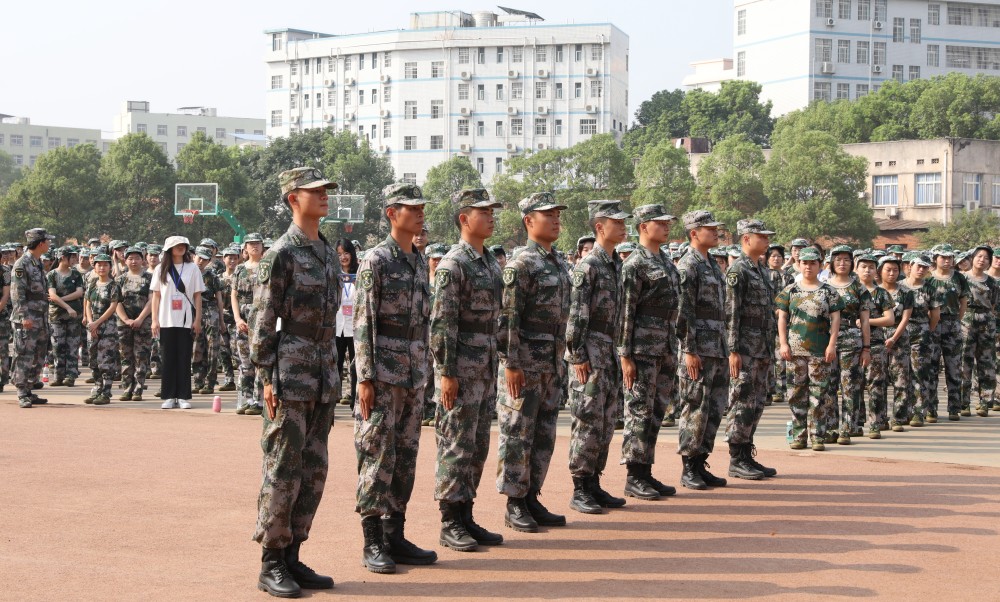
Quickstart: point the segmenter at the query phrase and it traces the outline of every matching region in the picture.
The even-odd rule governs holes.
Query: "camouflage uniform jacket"
[[[33,257],[30,253],[26,252],[14,263],[12,270],[10,297],[10,303],[12,308],[10,319],[12,323],[19,324],[26,319],[41,322],[45,320],[48,308],[48,295],[42,261]]]
[[[892,310],[895,317],[895,308],[896,302],[892,295],[889,294],[887,290],[877,285],[873,289],[869,290],[870,308],[869,319],[876,319],[881,318],[886,310]],[[874,327],[870,329],[870,345],[884,345],[887,337],[886,331],[894,332],[896,328]]]
[[[837,344],[838,351],[844,352],[861,349],[863,342],[863,337],[861,329],[857,324],[863,311],[868,311],[871,319],[873,308],[873,303],[871,295],[865,287],[855,277],[849,284],[842,287],[827,281],[828,285],[840,295],[844,302],[844,307],[841,312],[841,318]]]
[[[72,294],[76,290],[85,288],[83,277],[77,271],[72,269],[64,276],[55,268],[46,274],[47,289],[55,289],[57,296],[62,297]],[[49,321],[64,320],[70,320],[68,312],[56,303],[49,301]],[[65,303],[77,312],[78,318],[82,316],[83,310],[83,301],[82,297]]]
[[[3,265],[0,268],[0,290],[3,287],[11,287],[11,282],[12,270],[11,266]],[[9,321],[12,310],[12,300],[9,298],[7,303],[1,311],[0,309],[0,321]]]
[[[391,235],[367,252],[359,267],[354,303],[354,339],[358,382],[377,381],[396,386],[415,389],[425,385],[428,378],[428,344],[427,328],[430,309],[430,296],[427,260],[419,253],[405,253]]]
[[[741,252],[740,256],[734,259],[726,273],[726,342],[731,352],[755,358],[767,358],[773,355],[775,310],[774,299],[777,292],[772,287],[769,271],[750,259],[746,254]]]
[[[232,277],[232,285],[235,289],[237,294],[237,302],[240,314],[242,320],[250,324],[250,318],[252,314],[254,306],[254,292],[257,285],[257,276],[258,266],[251,266],[244,263],[237,266]],[[231,306],[231,297],[226,299],[226,304]]]
[[[725,279],[717,262],[711,257],[707,258],[692,249],[681,258],[678,265],[680,276],[679,328],[683,352],[706,357],[724,358],[728,356],[728,347],[725,334],[726,322],[724,299]]]
[[[110,278],[106,284],[101,284],[99,279],[90,284],[85,293],[85,300],[90,303],[91,318],[96,321],[108,310],[112,303],[116,303],[122,300],[121,290],[115,280]],[[104,324],[114,324],[115,320],[109,320]]]
[[[994,313],[1000,303],[1000,282],[986,274],[983,281],[977,281],[970,277],[965,277],[968,284],[970,293],[968,305],[963,322],[969,325],[986,323],[994,319]]]
[[[230,325],[235,324],[235,318],[232,310],[231,297],[232,287],[234,283],[235,271],[231,274],[224,272],[218,275],[222,287],[223,299],[223,315],[225,324]]]
[[[907,281],[902,281],[898,283],[900,289],[911,296],[911,306],[913,310],[908,325],[929,324],[929,314],[930,310],[941,307],[941,300],[934,285],[930,281],[929,279],[925,279],[921,286],[915,289],[910,287]]]
[[[540,244],[529,240],[525,248],[507,263],[503,271],[504,290],[498,337],[498,353],[508,369],[521,369],[527,371],[561,373],[566,340],[565,332],[570,302],[570,278],[568,264],[552,251],[546,251]]]
[[[957,271],[953,271],[950,278],[946,279],[940,279],[932,274],[925,280],[931,283],[936,290],[941,303],[941,316],[954,316],[957,318],[960,312],[960,302],[962,298],[968,298],[970,294],[969,283],[965,276]]]
[[[321,235],[322,246],[319,251],[294,222],[260,261],[257,272],[259,294],[255,301],[255,321],[250,330],[250,354],[264,384],[272,384],[277,398],[301,402],[315,401],[326,403],[334,401],[340,390],[340,375],[337,370],[337,354],[334,337],[335,317],[340,305],[339,259],[333,249]],[[282,320],[282,331],[277,331],[277,321]]]
[[[136,277],[132,277],[129,273],[125,273],[116,279],[122,297],[121,301],[124,312],[129,319],[136,319],[148,303],[150,296],[150,287],[152,280],[152,275],[145,270]],[[151,320],[151,316],[147,316],[147,320]]]
[[[495,378],[497,371],[497,329],[502,291],[501,271],[495,256],[487,249],[481,254],[462,239],[442,258],[435,275],[435,288],[430,316],[431,349],[438,369],[443,376],[471,378]]]
[[[622,268],[622,325],[617,343],[617,351],[621,357],[631,357],[635,354],[659,358],[676,352],[676,326],[680,288],[680,275],[667,253],[660,251],[656,255],[641,245],[624,262]]]
[[[202,275],[205,289],[202,293],[202,312],[204,324],[210,320],[219,322],[219,312],[217,300],[217,294],[223,290],[223,284],[211,266],[207,266]]]
[[[567,342],[566,359],[570,364],[590,363],[592,369],[606,369],[618,365],[615,353],[615,341],[620,328],[621,286],[621,260],[617,253],[608,254],[602,246],[595,245],[593,251],[577,264],[571,275],[572,286],[568,325],[566,335]]]

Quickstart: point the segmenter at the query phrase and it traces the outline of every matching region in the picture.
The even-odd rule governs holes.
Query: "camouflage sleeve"
[[[641,282],[638,277],[637,269],[635,263],[626,262],[622,268],[622,298],[621,321],[617,349],[620,357],[632,357],[634,325],[639,296],[641,292]]]
[[[787,285],[781,292],[779,292],[774,301],[776,309],[788,313],[790,308],[791,285]]]
[[[697,299],[697,279],[696,274],[691,274],[686,267],[679,267],[680,278],[679,313],[678,321],[682,352],[687,353],[696,353],[697,347],[696,307]]]
[[[282,315],[283,309],[284,294],[290,283],[290,272],[286,267],[281,256],[270,250],[261,261],[257,271],[260,295],[255,301],[256,307],[256,319],[250,329],[250,349],[251,361],[258,369],[258,373],[264,384],[270,384],[273,367],[277,360],[278,345],[280,336],[277,330],[277,319],[280,317],[287,321],[287,316]]]
[[[11,279],[10,302],[12,309],[11,322],[20,322],[24,320],[26,316],[27,304],[27,295],[29,288],[27,280],[28,276],[27,271],[22,267],[16,265],[11,274]],[[21,270],[20,276],[16,271]]]
[[[971,297],[971,288],[965,275],[959,272],[956,272],[958,278],[956,278],[956,283],[958,290],[958,295],[959,299]]]
[[[354,299],[353,313],[355,359],[358,382],[374,381],[376,377],[375,360],[375,351],[376,321],[380,305],[381,275],[373,263],[376,253],[371,253],[372,257],[366,257],[359,267]]]
[[[463,275],[462,271],[455,260],[447,257],[440,262],[435,274],[435,288],[430,317],[431,349],[436,365],[444,376],[457,377],[457,343],[461,282]]]
[[[943,307],[945,299],[943,289],[936,286],[928,280],[925,280],[923,286],[926,287],[925,294],[928,300],[928,310]]]
[[[727,270],[724,301],[724,312],[726,316],[726,337],[727,345],[731,353],[736,353],[741,319],[740,313],[742,301],[742,291],[745,279],[740,278],[743,272],[739,265],[735,264]]]
[[[120,303],[123,298],[122,290],[120,285],[118,281],[111,281],[111,289],[109,292],[109,302],[114,303]]]
[[[523,266],[514,266],[508,265],[503,272],[503,281],[504,285],[502,305],[498,335],[498,352],[500,359],[504,360],[508,369],[522,369],[519,354],[519,330],[520,319],[525,302],[526,290],[526,281],[529,277],[524,272]]]
[[[567,350],[567,361],[574,365],[581,364],[589,361],[586,349],[586,338],[589,327],[590,304],[592,299],[593,282],[590,272],[590,266],[586,263],[581,263],[572,273],[572,288],[570,298],[569,318],[566,332]]]

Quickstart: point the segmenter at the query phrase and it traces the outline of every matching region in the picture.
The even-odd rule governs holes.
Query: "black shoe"
[[[32,389],[35,390],[39,390],[43,388],[44,384],[40,382],[37,382],[32,385]]]
[[[700,473],[696,468],[695,457],[682,456],[683,465],[682,474],[680,481],[682,486],[690,489],[701,490],[707,490],[708,486],[703,479]]]
[[[285,562],[283,549],[263,548],[261,569],[258,582],[258,589],[276,597],[287,598],[297,598],[301,596],[301,588],[295,580]]]
[[[764,473],[750,465],[745,456],[749,456],[749,450],[745,450],[745,446],[741,444],[730,444],[730,451],[731,459],[728,471],[729,476],[749,480],[759,480],[765,477]]]
[[[463,523],[470,535],[476,540],[479,545],[499,545],[503,543],[503,536],[497,533],[491,532],[477,524],[473,517],[473,507],[474,503],[471,499],[462,503],[460,510]]]
[[[34,405],[42,405],[47,403],[48,401],[47,399],[38,397],[38,396],[32,393],[30,396],[31,400]]]
[[[578,477],[574,476],[572,479],[574,484],[574,488],[569,506],[579,512],[586,514],[603,514],[602,507],[595,498],[591,490],[590,481],[589,477]]]
[[[591,493],[600,506],[607,508],[618,508],[623,507],[626,503],[626,499],[613,496],[602,488],[600,482],[600,475],[595,475],[590,478]]]
[[[529,492],[525,499],[525,503],[531,515],[539,526],[566,526],[566,516],[552,513],[538,500],[539,492],[535,492]]]
[[[384,541],[382,518],[375,516],[368,516],[361,520],[364,538],[362,565],[371,572],[381,574],[396,573],[396,564],[389,554],[388,548]]]
[[[285,563],[292,575],[294,579],[302,589],[332,589],[334,586],[334,581],[331,577],[317,574],[315,571],[299,560],[299,550],[302,542],[296,542],[285,549]]]
[[[405,514],[396,512],[382,518],[384,541],[389,550],[389,554],[396,564],[425,565],[433,564],[437,559],[437,554],[432,550],[421,549],[405,538]]]
[[[745,447],[749,448],[749,452],[746,456],[747,462],[752,466],[763,473],[765,477],[773,477],[777,475],[777,469],[767,467],[761,464],[754,459],[757,452],[755,445],[753,443],[745,444]],[[889,430],[887,428],[882,430]]]
[[[439,541],[440,545],[462,552],[470,552],[477,549],[478,543],[468,532],[461,518],[461,503],[452,503],[440,501],[439,506],[442,517],[442,523]]]
[[[660,499],[660,494],[652,485],[645,480],[646,470],[645,465],[636,463],[628,463],[627,468],[628,472],[624,492],[625,496],[651,501]]]
[[[651,475],[651,465],[645,465],[645,471],[644,480],[658,492],[661,497],[666,497],[676,495],[676,488],[665,484],[659,481]]]
[[[727,485],[726,479],[717,477],[707,470],[708,466],[707,462],[708,454],[703,454],[698,457],[695,466],[705,484],[711,487],[723,487]]]
[[[516,531],[530,533],[534,533],[538,531],[538,524],[530,513],[526,504],[525,498],[520,498],[508,497],[506,508],[506,513],[504,519],[505,525]]]

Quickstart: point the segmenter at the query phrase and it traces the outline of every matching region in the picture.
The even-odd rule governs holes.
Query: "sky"
[[[378,0],[359,2],[301,0],[286,3],[245,0],[239,3],[208,0],[164,0],[28,1],[10,2],[3,10],[4,35],[0,39],[0,114],[28,117],[33,124],[94,128],[110,133],[113,120],[126,100],[149,100],[152,112],[173,112],[181,106],[217,107],[219,115],[264,118],[265,75],[263,57],[270,43],[263,30],[287,27],[336,34],[408,28],[410,12],[442,10],[500,10],[494,5],[472,0],[464,2]],[[551,23],[611,22],[630,37],[629,114],[658,90],[678,88],[692,61],[728,57],[732,54],[732,0],[585,1],[581,0],[505,0],[504,6],[535,12]]]

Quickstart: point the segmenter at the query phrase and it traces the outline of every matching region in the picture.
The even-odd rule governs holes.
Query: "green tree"
[[[878,231],[865,195],[867,168],[866,159],[850,156],[840,148],[833,136],[823,131],[792,132],[775,138],[772,155],[762,172],[764,192],[771,202],[761,215],[771,229],[777,231],[779,240],[797,237],[815,238],[826,237],[851,240],[867,247]]]
[[[394,181],[394,171],[387,157],[373,153],[366,136],[360,139],[357,135],[348,131],[335,132],[326,129],[323,160],[326,167],[325,174],[339,184],[338,194],[359,194],[365,197],[364,223],[353,225],[350,233],[346,232],[346,226],[341,224],[324,226],[324,233],[332,238],[345,237],[362,241],[367,249],[388,235],[388,228],[383,216],[382,190]]]
[[[933,223],[927,232],[919,235],[922,247],[928,248],[941,243],[948,243],[953,245],[958,249],[969,249],[981,244],[988,244],[992,247],[1000,244],[1000,217],[987,210],[973,211],[956,213],[952,221],[947,224]]]
[[[89,234],[108,233],[113,237],[131,241],[159,241],[165,234],[179,229],[181,225],[178,218],[173,217],[175,172],[161,148],[147,134],[128,134],[114,142],[101,159],[100,176],[107,191],[107,204],[93,216],[93,223],[99,229]]]
[[[668,212],[679,217],[691,207],[696,189],[696,182],[690,171],[690,164],[686,151],[673,145],[668,138],[647,150],[635,169],[636,188],[632,198],[632,206],[639,206],[649,204],[661,204],[666,207]],[[682,235],[681,227],[678,219],[672,235],[678,237]]]
[[[660,124],[669,133],[678,136],[686,135],[687,129],[687,115],[684,110],[683,103],[685,92],[679,89],[658,91],[648,100],[641,103],[635,114],[636,123],[642,127],[647,127],[665,120]]]
[[[711,154],[704,158],[698,166],[698,199],[712,210],[716,219],[726,223],[731,232],[735,232],[736,224],[739,220],[749,216],[754,216],[767,206],[767,198],[763,190],[762,173],[765,163],[764,152],[744,134],[738,134],[725,139],[714,147]]]
[[[0,150],[0,195],[3,195],[14,182],[22,177],[22,170],[14,164],[12,156]]]
[[[456,243],[460,235],[454,224],[454,211],[450,202],[450,196],[453,192],[466,188],[482,188],[481,176],[466,156],[456,156],[441,163],[428,170],[423,187],[423,195],[432,202],[426,206],[425,223],[429,229],[431,242]]]
[[[730,136],[742,134],[759,145],[768,145],[775,121],[771,118],[772,101],[760,102],[761,87],[758,83],[742,80],[732,80],[723,82],[719,93],[711,93],[698,89],[687,92],[683,102],[683,106],[688,115],[688,128],[690,136],[708,138],[711,142],[716,143]]]
[[[99,176],[101,156],[93,145],[81,145],[73,148],[57,148],[40,155],[34,167],[28,170],[23,178],[14,182],[0,203],[0,234],[7,240],[23,240],[25,230],[41,226],[57,237],[57,245],[72,236],[83,238],[97,232],[95,221],[107,212],[105,187]]]

